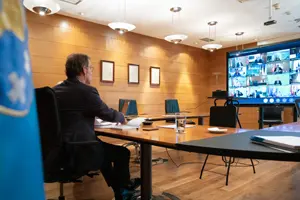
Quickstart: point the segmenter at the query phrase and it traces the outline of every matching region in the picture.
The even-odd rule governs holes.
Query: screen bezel
[[[229,95],[229,58],[237,57],[236,54],[240,54],[237,56],[246,56],[260,53],[264,53],[281,50],[295,48],[300,47],[300,39],[296,39],[298,40],[294,40],[286,42],[273,44],[260,47],[251,48],[240,51],[236,51],[226,52],[226,91],[228,97]],[[263,103],[265,102],[259,103],[243,103],[243,101],[239,101],[239,100],[246,99],[251,99],[249,98],[245,98],[233,97],[233,99],[238,100],[240,104],[240,106],[254,106],[252,107],[259,106],[279,105],[284,106],[294,106],[297,99],[300,99],[300,97],[294,97],[293,96],[294,100],[293,102],[279,103],[276,102],[272,103]],[[261,99],[259,98],[251,98],[254,99]],[[287,97],[281,97],[284,98],[289,98]],[[260,98],[263,99],[265,98]]]

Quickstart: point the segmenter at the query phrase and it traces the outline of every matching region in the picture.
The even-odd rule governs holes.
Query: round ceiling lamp
[[[177,44],[188,38],[188,36],[184,34],[169,34],[171,35],[167,35],[164,39],[169,42],[176,44]],[[170,10],[172,13],[172,25],[175,26],[174,18],[176,13],[179,13],[182,9],[183,8],[177,6],[175,7],[170,8]],[[179,14],[178,17],[179,19]]]
[[[188,38],[188,36],[183,34],[171,34],[173,35],[169,35],[164,38],[165,40],[172,43],[177,44]]]
[[[212,52],[221,48],[222,48],[222,45],[221,44],[217,44],[211,43],[212,44],[207,44],[202,46],[203,49],[208,50],[211,52]]]
[[[112,22],[108,24],[109,27],[114,30],[119,32],[119,34],[123,34],[130,31],[134,30],[137,27],[134,25],[126,22],[126,0],[124,0],[124,4],[123,15],[122,20],[116,22]]]
[[[213,41],[216,41],[216,30],[216,26],[218,22],[216,21],[210,21],[212,22],[208,22],[209,28],[209,41],[210,41],[209,43],[202,46],[202,48],[211,52],[212,52],[221,48],[222,48],[222,45],[217,43],[213,43]],[[213,33],[211,33],[212,31],[212,27],[214,27],[215,29]]]
[[[134,30],[136,27],[135,25],[124,22],[111,22],[113,23],[109,23],[108,26],[112,29],[117,31],[121,34],[123,34],[130,31]]]
[[[60,7],[58,3],[57,3],[53,0],[24,0],[23,3],[24,6],[29,10],[35,13],[40,15],[41,16],[49,15],[57,13],[60,9]]]

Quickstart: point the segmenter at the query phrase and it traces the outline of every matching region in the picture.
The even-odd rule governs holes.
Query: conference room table
[[[186,128],[185,133],[177,134],[174,129],[170,129],[160,128],[159,130],[151,131],[143,131],[142,127],[139,129],[127,130],[103,129],[94,128],[97,135],[98,135],[121,139],[137,142],[141,144],[141,177],[142,181],[141,188],[141,199],[146,200],[150,200],[152,196],[152,145],[179,150],[198,153],[202,153],[214,155],[233,157],[259,159],[283,161],[291,161],[300,162],[300,153],[293,153],[255,144],[250,141],[250,137],[253,135],[284,136],[282,135],[300,136],[300,122],[286,124],[261,130],[251,130],[232,128],[227,128],[227,133],[210,133],[208,130],[209,126],[197,126],[193,128]]]
[[[121,130],[111,129],[95,128],[95,133],[99,136],[103,136],[120,139],[127,140],[140,143],[141,147],[141,177],[142,181],[141,188],[141,199],[146,200],[151,199],[152,195],[152,145],[162,147],[173,149],[179,149],[178,144],[190,141],[194,141],[201,140],[207,138],[219,137],[225,135],[235,134],[248,131],[244,129],[231,128],[227,128],[227,132],[222,134],[211,133],[207,130],[210,126],[203,126],[196,126],[192,128],[186,128],[185,133],[177,134],[174,129],[160,128],[154,131],[143,131],[143,126],[139,129]],[[180,150],[184,150],[186,148],[180,148]]]
[[[130,115],[126,116],[127,121],[128,120],[138,117],[142,117],[146,118],[146,121],[152,121],[152,122],[168,120],[175,120],[176,116],[175,114],[165,114],[163,115],[146,115],[132,116]],[[203,125],[204,123],[204,118],[208,118],[210,116],[209,113],[186,113],[184,112],[180,114],[188,119],[197,119],[198,121],[198,125]]]

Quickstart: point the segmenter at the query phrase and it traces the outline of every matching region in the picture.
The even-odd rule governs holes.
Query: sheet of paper
[[[140,127],[140,125],[147,119],[143,117],[138,117],[136,118],[135,118],[131,120],[127,123],[128,126],[139,127]]]
[[[256,137],[259,137],[265,140],[266,141],[273,142],[279,144],[283,144],[295,147],[300,147],[300,137],[290,136],[262,136],[256,135]]]

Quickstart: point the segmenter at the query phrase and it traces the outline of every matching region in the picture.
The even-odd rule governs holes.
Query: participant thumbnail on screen
[[[246,72],[247,70],[246,69],[248,68],[244,67],[239,67],[241,68],[229,68],[229,77],[246,77]]]
[[[291,87],[292,92],[291,90],[291,92],[293,96],[300,97],[300,84],[292,84]]]
[[[290,61],[290,66],[291,72],[298,72],[299,74],[300,70],[300,60],[292,60],[294,61]]]
[[[267,73],[266,66],[265,64],[251,63],[247,66],[247,76],[257,76],[266,75]]]
[[[256,86],[263,85],[267,85],[267,76],[254,76],[250,77],[247,77],[247,85],[250,86]]]
[[[300,83],[300,73],[298,72],[299,73],[294,73],[290,75],[291,79],[290,82],[293,83]]]
[[[267,74],[278,74],[289,73],[290,69],[289,65],[289,61],[285,61],[283,62],[275,63],[271,63],[267,64]]]
[[[290,60],[296,59],[300,59],[300,47],[294,47],[296,48],[291,48],[290,51]]]
[[[246,87],[241,87],[239,88],[230,88],[229,91],[229,96],[233,97],[246,98],[248,93],[248,88]]]
[[[249,55],[248,58],[248,62],[250,63],[254,63],[261,64],[266,63],[266,58],[267,56],[264,52],[263,54],[259,54]]]
[[[290,58],[290,49],[286,49],[284,50],[269,52],[267,52],[267,62],[271,62],[280,61],[289,60]]]
[[[242,87],[247,86],[247,78],[245,77],[232,77],[231,79],[230,77],[229,83],[229,87]]]
[[[248,60],[246,56],[242,57],[237,57],[229,59],[228,64],[229,68],[237,68],[246,67],[248,64]]]
[[[250,86],[247,94],[247,97],[252,98],[263,98],[268,96],[267,91],[267,86],[252,86],[251,88]]]
[[[292,96],[291,93],[291,86],[289,85],[285,85],[287,86],[269,86],[268,91],[268,96],[271,97],[288,97]]]
[[[287,72],[286,74],[276,75],[268,75],[268,85],[276,85],[274,86],[279,85],[277,86],[285,85],[289,85],[290,83],[290,76]]]

